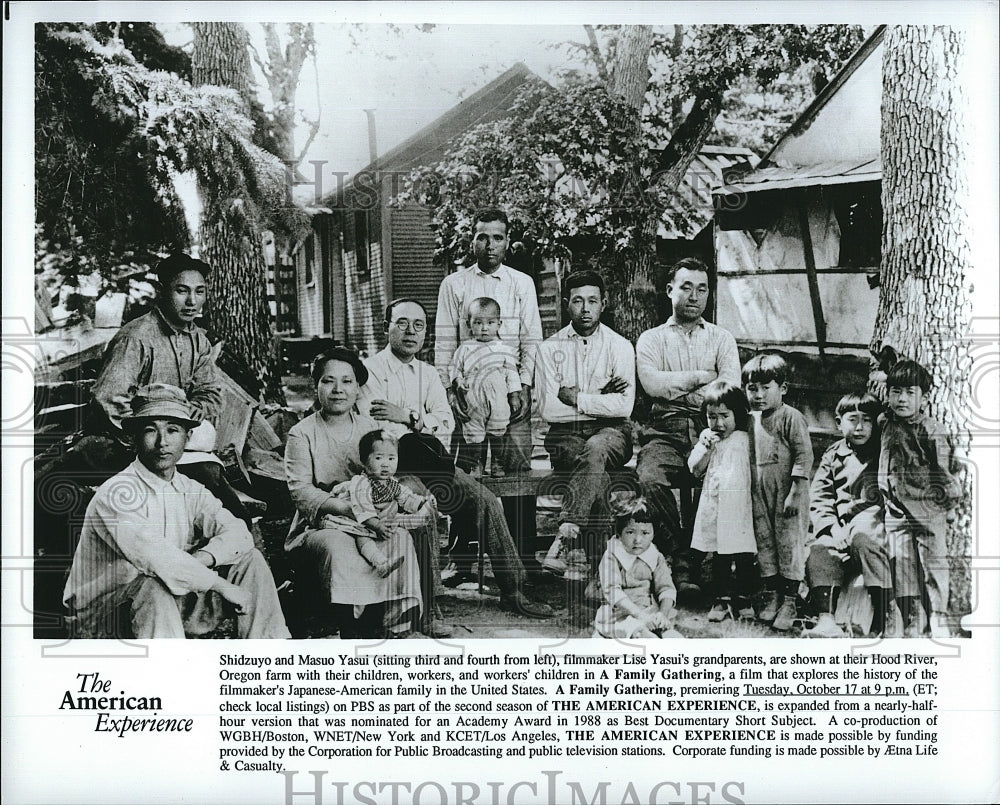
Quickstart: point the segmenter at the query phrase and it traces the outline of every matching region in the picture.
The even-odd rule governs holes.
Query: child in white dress
[[[404,486],[394,477],[398,463],[398,445],[396,439],[384,430],[373,430],[362,436],[359,442],[359,456],[366,471],[355,475],[348,481],[336,485],[332,491],[335,496],[350,501],[353,517],[325,514],[318,524],[320,528],[336,528],[353,537],[358,551],[379,575],[384,578],[401,566],[405,557],[400,555],[390,559],[380,545],[390,537],[390,530],[402,528],[393,522],[388,510],[395,505],[397,511],[416,513],[431,498],[418,495]]]
[[[713,577],[717,597],[707,617],[709,621],[718,622],[730,617],[752,618],[754,614],[749,601],[755,579],[756,544],[751,493],[752,475],[748,427],[750,418],[748,402],[741,388],[719,381],[705,388],[702,409],[709,426],[701,434],[688,459],[689,468],[696,477],[705,476],[692,538],[692,548],[713,554]]]

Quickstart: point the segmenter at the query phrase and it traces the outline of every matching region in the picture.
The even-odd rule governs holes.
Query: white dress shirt
[[[405,363],[401,361],[387,347],[363,361],[370,374],[367,383],[361,387],[357,407],[362,416],[370,416],[371,401],[379,399],[415,412],[418,416],[417,431],[421,433],[432,434],[448,448],[454,425],[454,419],[444,386],[436,370],[428,364],[415,358]],[[378,420],[378,424],[398,439],[412,430],[407,424]]]
[[[535,376],[535,387],[542,419],[551,424],[592,420],[598,418],[628,418],[631,414],[635,399],[635,352],[630,342],[603,324],[599,324],[597,330],[589,337],[580,336],[570,324],[544,341],[538,351]],[[576,408],[567,405],[557,398],[560,386],[579,388]],[[603,394],[599,391],[613,377],[619,377],[629,384],[623,393]]]
[[[219,500],[202,485],[176,471],[169,482],[155,475],[137,460],[102,485],[87,508],[81,535],[64,593],[64,602],[78,610],[86,610],[133,581],[141,574],[157,578],[176,596],[210,590],[220,578],[216,572],[205,566],[190,553],[197,548],[212,554],[216,566],[229,565],[254,548],[253,541],[244,523],[225,509]]]
[[[476,264],[446,276],[440,286],[435,324],[435,364],[443,383],[447,383],[453,355],[460,343],[471,338],[467,320],[468,306],[475,298],[488,297],[497,301],[501,311],[500,338],[507,343],[518,347],[518,370],[522,384],[531,386],[533,379],[536,351],[542,339],[542,329],[534,283],[528,275],[504,265],[499,266],[492,274],[486,274]]]
[[[719,379],[736,386],[741,385],[741,370],[736,342],[731,332],[701,319],[690,329],[684,327],[671,316],[664,324],[646,331],[639,336],[636,346],[636,359],[638,376],[647,394],[656,399],[653,404],[667,405],[677,403],[694,409],[700,407],[704,394],[701,386],[688,392],[676,382],[674,375],[679,372],[708,371],[715,373]]]

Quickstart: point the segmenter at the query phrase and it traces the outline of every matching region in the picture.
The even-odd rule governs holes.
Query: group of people
[[[904,360],[889,374],[889,412],[865,394],[845,396],[836,414],[844,438],[825,454],[811,488],[812,448],[804,416],[784,402],[789,369],[778,355],[757,355],[741,368],[734,337],[703,318],[710,291],[705,264],[689,258],[672,267],[666,284],[673,315],[632,344],[600,320],[608,302],[603,276],[593,271],[573,272],[562,284],[570,324],[544,341],[534,283],[504,263],[510,225],[502,210],[486,209],[475,215],[472,237],[475,264],[447,276],[440,287],[435,320],[434,366],[419,359],[430,322],[422,301],[394,299],[384,311],[385,348],[363,360],[352,350],[337,347],[314,361],[315,409],[289,431],[284,456],[287,483],[296,511],[285,545],[299,568],[296,582],[331,607],[343,638],[415,633],[449,636],[434,601],[441,588],[439,514],[451,515],[453,533],[477,540],[491,561],[502,608],[533,618],[550,618],[553,610],[525,594],[526,572],[499,499],[482,484],[482,475],[525,471],[531,464],[533,410],[548,424],[544,444],[554,470],[566,477],[557,537],[541,567],[566,575],[596,567],[602,603],[594,622],[596,633],[607,637],[678,636],[671,623],[677,596],[700,591],[705,554],[710,553],[715,600],[708,618],[755,617],[779,630],[789,630],[805,573],[823,616],[812,634],[840,632],[831,615],[849,561],[859,562],[875,611],[872,632],[882,634],[893,595],[908,635],[941,627],[947,603],[944,515],[958,494],[941,428],[920,410],[931,379],[921,366]],[[123,327],[112,342],[93,394],[104,430],[92,436],[120,471],[99,489],[87,513],[64,598],[77,636],[99,636],[123,611],[138,638],[202,633],[233,609],[241,637],[287,637],[272,578],[247,529],[249,519],[210,453],[221,395],[210,343],[194,322],[205,300],[206,263],[175,254],[158,266],[161,288],[156,309]],[[638,383],[652,401],[648,422],[635,429],[631,418]],[[766,593],[755,611],[749,601],[761,581]],[[619,476],[634,493],[614,499]],[[702,488],[696,516],[688,492]],[[626,471],[638,437],[636,472]]]

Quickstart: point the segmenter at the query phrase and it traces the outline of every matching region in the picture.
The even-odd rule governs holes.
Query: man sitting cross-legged
[[[131,401],[132,415],[121,420],[136,452],[136,460],[103,484],[88,507],[63,599],[70,611],[72,637],[85,638],[120,636],[117,614],[127,605],[130,633],[137,638],[176,638],[209,633],[218,627],[227,614],[235,614],[239,638],[289,638],[271,572],[262,554],[255,547],[245,524],[228,511],[203,485],[175,471],[196,422],[181,388],[158,383],[139,390]]]

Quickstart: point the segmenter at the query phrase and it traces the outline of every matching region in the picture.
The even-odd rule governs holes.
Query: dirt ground
[[[499,593],[487,569],[485,593],[481,595],[476,582],[466,582],[454,588],[446,587],[438,600],[443,622],[454,627],[453,639],[523,638],[555,640],[571,638],[590,638],[593,634],[592,624],[598,603],[584,600],[583,592],[584,584],[567,582],[543,571],[532,559],[525,559],[528,580],[524,591],[530,598],[550,604],[556,615],[548,620],[532,619],[502,610],[499,605]],[[726,621],[720,624],[707,622],[707,613],[711,603],[707,598],[699,598],[678,606],[675,628],[687,638],[749,637],[775,637],[778,633],[753,623]],[[305,412],[313,403],[313,389],[310,377],[286,376],[284,382],[289,407]],[[537,517],[537,532],[543,540],[556,531],[551,512],[540,505]],[[448,554],[442,554],[443,579],[452,574]],[[330,630],[313,625],[308,636],[317,637]],[[277,533],[267,540],[283,538],[283,533]],[[548,465],[543,461],[538,466],[543,467]]]
[[[569,582],[545,572],[531,559],[525,559],[527,575],[524,591],[529,598],[546,603],[554,609],[554,617],[545,620],[529,618],[501,609],[498,589],[487,562],[482,594],[476,581],[466,581],[452,588],[447,582],[455,573],[447,553],[443,552],[441,557],[445,586],[437,602],[442,622],[453,627],[452,639],[522,638],[552,640],[587,638],[593,637],[593,619],[599,603],[585,599],[585,582]],[[707,597],[682,602],[676,610],[675,629],[687,638],[758,637],[782,636],[768,628],[746,622],[708,623],[707,615],[711,602]],[[337,637],[335,627],[321,618],[309,618],[297,627],[293,623],[300,591],[282,590],[283,602],[295,637],[321,638]],[[287,529],[287,522],[265,522],[262,531],[264,550],[279,582],[288,577],[286,559],[280,547]],[[539,530],[546,528],[546,512],[539,516]]]

